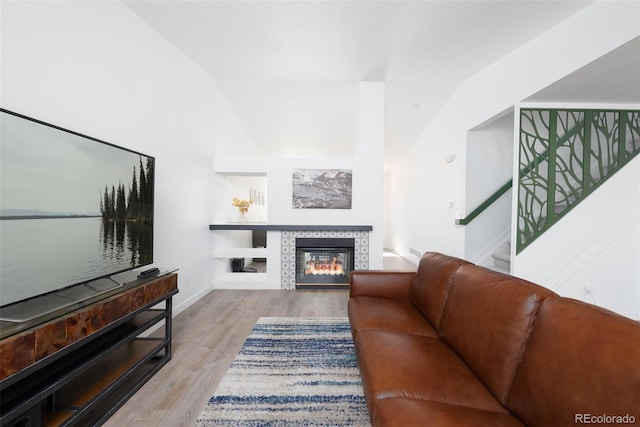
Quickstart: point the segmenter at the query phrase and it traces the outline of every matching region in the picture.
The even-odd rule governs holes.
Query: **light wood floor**
[[[267,290],[263,291],[249,290],[214,290],[173,319],[173,359],[152,378],[115,414],[105,423],[107,427],[135,426],[140,427],[166,426],[170,427],[191,426],[212,395],[258,319],[262,317],[330,317],[347,315],[348,290],[315,290],[293,291]],[[415,270],[416,266],[400,257],[386,252],[384,260],[384,270]]]

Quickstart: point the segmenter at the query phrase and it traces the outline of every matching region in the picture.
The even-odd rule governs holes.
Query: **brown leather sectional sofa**
[[[503,426],[527,426],[546,427],[588,424],[611,425],[640,425],[640,323],[592,305],[562,297],[536,284],[474,265],[462,260],[437,253],[427,253],[422,258],[417,272],[356,271],[352,274],[348,312],[372,426],[458,426],[462,427]]]

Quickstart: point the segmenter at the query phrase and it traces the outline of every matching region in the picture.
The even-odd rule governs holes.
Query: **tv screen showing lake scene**
[[[23,300],[153,263],[153,250],[154,158],[5,110],[0,110],[0,307]]]

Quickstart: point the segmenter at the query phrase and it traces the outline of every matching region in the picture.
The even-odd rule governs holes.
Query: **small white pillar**
[[[369,249],[369,269],[381,269],[383,264],[384,203],[384,150],[385,120],[385,82],[359,82],[358,105],[355,152],[357,174],[353,176],[354,196],[358,198],[353,200],[353,204],[359,204],[361,212],[366,212],[366,216],[359,221],[363,224],[371,224],[374,228],[370,234]]]

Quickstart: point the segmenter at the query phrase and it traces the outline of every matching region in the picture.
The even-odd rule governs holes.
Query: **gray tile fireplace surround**
[[[361,270],[369,269],[369,231],[319,230],[302,230],[298,231],[281,231],[281,285],[283,290],[292,290],[296,288],[296,238],[353,238],[355,243],[354,248],[354,269]]]

